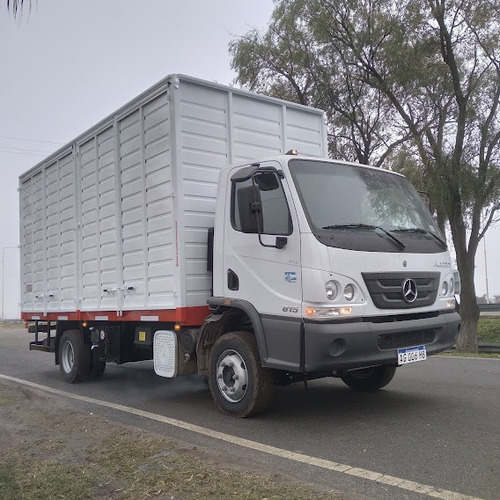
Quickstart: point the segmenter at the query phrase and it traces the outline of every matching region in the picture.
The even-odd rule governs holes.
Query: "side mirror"
[[[263,223],[260,199],[259,201],[255,199],[258,195],[258,194],[252,185],[238,189],[238,211],[242,232],[247,233],[259,233],[258,223],[262,227]]]
[[[270,191],[274,190],[279,189],[280,185],[277,177],[274,172],[265,172],[259,173],[259,172],[254,175],[254,180],[257,185],[261,191]]]

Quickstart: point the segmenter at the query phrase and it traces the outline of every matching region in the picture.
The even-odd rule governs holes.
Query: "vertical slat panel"
[[[21,243],[21,296],[22,310],[34,310],[34,295],[33,291],[34,273],[34,230],[33,187],[34,184],[33,177],[30,177],[21,184],[20,198],[21,208],[20,212],[21,234],[20,245]]]
[[[181,190],[177,197],[180,208],[178,218],[178,222],[183,231],[179,241],[180,246],[179,253],[184,266],[182,275],[181,302],[183,306],[203,305],[210,294],[211,278],[206,270],[207,240],[208,228],[214,226],[215,201],[217,193],[218,176],[221,169],[228,165],[231,152],[231,139],[229,129],[229,95],[225,90],[184,82],[180,82],[180,103],[179,118],[180,150],[178,166]]]
[[[144,186],[143,173],[142,126],[142,111],[138,109],[119,121],[120,167],[122,243],[123,301],[123,309],[144,307],[145,283],[145,260],[144,235],[146,230],[143,209]]]
[[[174,307],[175,237],[173,218],[173,202],[171,140],[171,121],[168,94],[164,93],[144,106],[143,112],[144,126],[144,162],[145,184],[146,233],[147,289],[147,304],[149,308]]]
[[[99,295],[98,286],[99,277],[97,265],[98,259],[98,244],[97,240],[98,230],[98,209],[96,202],[98,195],[98,180],[96,154],[97,150],[96,138],[92,137],[78,148],[80,176],[81,218],[80,240],[81,256],[81,306],[82,310],[94,309],[98,307],[98,299]]]
[[[98,213],[97,224],[98,228],[97,235],[97,246],[98,250],[96,266],[98,273],[98,310],[116,310],[117,302],[116,294],[103,290],[110,290],[116,287],[117,280],[116,275],[118,244],[116,225],[117,215],[116,195],[115,191],[117,183],[115,164],[115,129],[113,124],[97,135],[97,166],[98,184],[97,199]]]
[[[44,280],[45,274],[45,228],[44,205],[44,178],[45,170],[43,170],[34,176],[33,181],[33,263],[33,282],[34,302],[35,308],[44,311],[44,300],[45,284]]]
[[[286,110],[286,137],[285,152],[291,149],[295,149],[302,155],[316,157],[326,157],[327,153],[324,149],[323,130],[324,132],[324,117],[320,114],[309,114],[294,108],[290,108]]]
[[[68,154],[59,160],[59,169],[60,189],[59,193],[60,213],[60,254],[61,258],[60,285],[59,293],[60,297],[61,310],[66,311],[76,310],[75,300],[77,297],[77,245],[76,241],[77,235],[77,230],[76,183],[76,166],[75,159],[72,154]]]
[[[46,210],[45,231],[45,242],[46,274],[45,301],[49,310],[55,308],[60,309],[61,305],[61,297],[59,293],[61,280],[60,269],[60,233],[59,228],[60,224],[59,195],[59,164],[56,162],[46,168],[45,173],[44,186]]]

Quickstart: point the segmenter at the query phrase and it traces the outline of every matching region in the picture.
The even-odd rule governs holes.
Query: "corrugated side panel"
[[[324,155],[322,114],[300,109],[280,101],[252,96],[244,92],[181,76],[172,80],[170,102],[164,82],[82,135],[58,155],[25,174],[21,187],[21,223],[23,312],[152,310],[203,305],[210,294],[211,276],[206,270],[207,230],[213,225],[219,171],[226,166],[286,152],[296,147],[302,155]]]
[[[254,160],[285,153],[288,149],[297,148],[301,154],[313,156],[325,155],[323,114],[288,106],[282,101],[255,97],[227,87],[210,86],[196,81],[181,79],[176,102],[176,137],[178,174],[177,187],[180,193],[178,222],[184,230],[179,237],[180,273],[182,278],[181,305],[192,306],[206,304],[206,299],[210,295],[211,275],[206,271],[207,239],[208,228],[214,225],[215,203],[219,170],[231,164],[241,164]]]
[[[110,125],[99,133],[78,145],[80,182],[81,224],[80,240],[81,260],[81,310],[113,310],[117,308],[117,292],[110,292],[116,288],[120,273],[117,266],[118,260],[116,222],[117,224],[116,197],[116,179],[114,133],[114,126]]]
[[[109,292],[103,291],[113,289],[116,285],[120,275],[117,265],[118,246],[119,242],[116,230],[117,220],[117,198],[115,190],[117,182],[116,177],[115,154],[115,139],[114,126],[111,126],[96,136],[97,154],[97,188],[96,193],[97,197],[96,204],[96,241],[95,252],[90,250],[88,257],[96,260],[96,279],[95,283],[98,309],[105,310],[116,307],[117,299]],[[83,283],[87,290],[93,285],[90,276],[84,274],[90,270],[84,269]]]
[[[23,312],[102,311],[174,309],[176,255],[171,172],[169,102],[167,93],[163,92],[138,106],[81,137],[73,147],[75,152],[61,157],[33,172],[31,176],[24,178],[21,186],[22,288]]]
[[[323,136],[325,128],[324,117],[320,114],[307,113],[296,108],[291,107],[286,109],[286,138],[285,153],[291,149],[296,149],[302,155],[316,157],[327,157],[326,145]]]
[[[281,102],[266,101],[235,93],[232,98],[231,115],[232,163],[238,164],[269,156],[283,154],[292,149],[296,149],[302,156],[326,156],[323,134],[324,128],[324,119],[322,113],[314,113],[291,106],[287,106]]]
[[[60,245],[59,249],[60,259],[60,276],[59,289],[54,290],[55,294],[56,302],[60,304],[60,310],[75,310],[75,300],[78,296],[77,289],[77,225],[75,187],[75,178],[74,159],[72,154],[69,154],[58,161],[59,179],[59,202],[60,220],[59,224],[60,238]]]
[[[145,247],[147,287],[147,303],[150,308],[169,307],[174,307],[176,254],[175,241],[175,232],[173,218],[173,194],[171,143],[170,110],[167,94],[164,94],[145,106],[143,111],[144,127],[144,160],[146,227]]]
[[[119,121],[119,133],[122,212],[121,211],[123,251],[122,259],[124,296],[123,305],[124,310],[148,308],[174,308],[174,281],[175,255],[172,204],[172,179],[170,162],[169,111],[167,95],[164,94]]]
[[[79,146],[81,182],[82,228],[81,232],[82,268],[82,310],[142,310],[174,307],[173,296],[174,283],[173,274],[174,250],[172,224],[172,196],[169,145],[169,107],[166,92],[158,97],[126,114],[109,127]]]
[[[181,82],[179,95],[177,133],[180,140],[177,145],[180,150],[178,154],[179,177],[177,185],[182,189],[183,197],[178,200],[181,208],[178,221],[183,231],[180,238],[180,261],[183,266],[180,271],[184,280],[183,287],[180,291],[182,305],[188,306],[205,305],[210,294],[211,277],[207,270],[207,240],[208,228],[213,226],[219,171],[229,163],[228,111],[228,92],[218,89],[185,82]]]
[[[75,180],[73,159],[72,154],[66,154],[53,162],[24,181],[21,186],[21,228],[22,310],[44,312],[48,310],[63,311],[75,311],[75,299],[77,295],[76,264],[76,231]]]
[[[252,160],[286,153],[283,149],[285,146],[284,142],[283,105],[254,99],[245,95],[236,95],[232,99],[232,140],[234,145],[233,156],[233,163],[238,164],[245,163]]]
[[[32,279],[33,299],[34,307],[44,309],[45,279],[45,231],[44,182],[44,177],[42,172],[33,178],[33,190],[32,194],[33,220],[32,232],[33,244],[33,274]]]
[[[32,177],[25,180],[20,187],[20,268],[21,276],[21,291],[20,289],[22,310],[33,310],[33,296],[32,292],[33,272],[33,208],[31,199],[33,179]]]
[[[34,215],[35,211],[34,204],[35,200],[33,194],[35,182],[35,175],[24,181],[21,187],[20,194],[20,201],[21,205],[20,218],[21,232],[20,236],[21,250],[21,301],[23,310],[31,311],[34,310],[34,299],[35,295],[34,288]],[[41,177],[41,173],[36,175]]]

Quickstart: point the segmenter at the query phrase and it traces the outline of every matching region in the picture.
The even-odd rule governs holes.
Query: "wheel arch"
[[[201,328],[197,346],[198,372],[202,374],[206,374],[208,370],[210,352],[214,344],[221,335],[233,331],[246,330],[254,335],[257,343],[261,365],[265,367],[265,361],[268,357],[264,331],[261,319],[259,314],[253,305],[248,301],[237,299],[211,298],[208,302],[213,309],[213,313],[207,318]]]

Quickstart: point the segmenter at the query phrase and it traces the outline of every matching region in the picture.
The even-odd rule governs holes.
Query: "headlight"
[[[345,286],[344,291],[344,298],[348,301],[349,301],[353,300],[355,291],[354,286],[353,284],[349,284]]]
[[[455,291],[454,279],[452,278],[450,281],[450,287],[449,285],[450,295],[453,295]]]
[[[338,284],[334,281],[328,281],[325,285],[326,293],[327,297],[329,300],[333,300],[337,297],[338,293]]]
[[[444,281],[442,285],[442,295],[445,296],[448,294],[448,282],[446,281]]]

